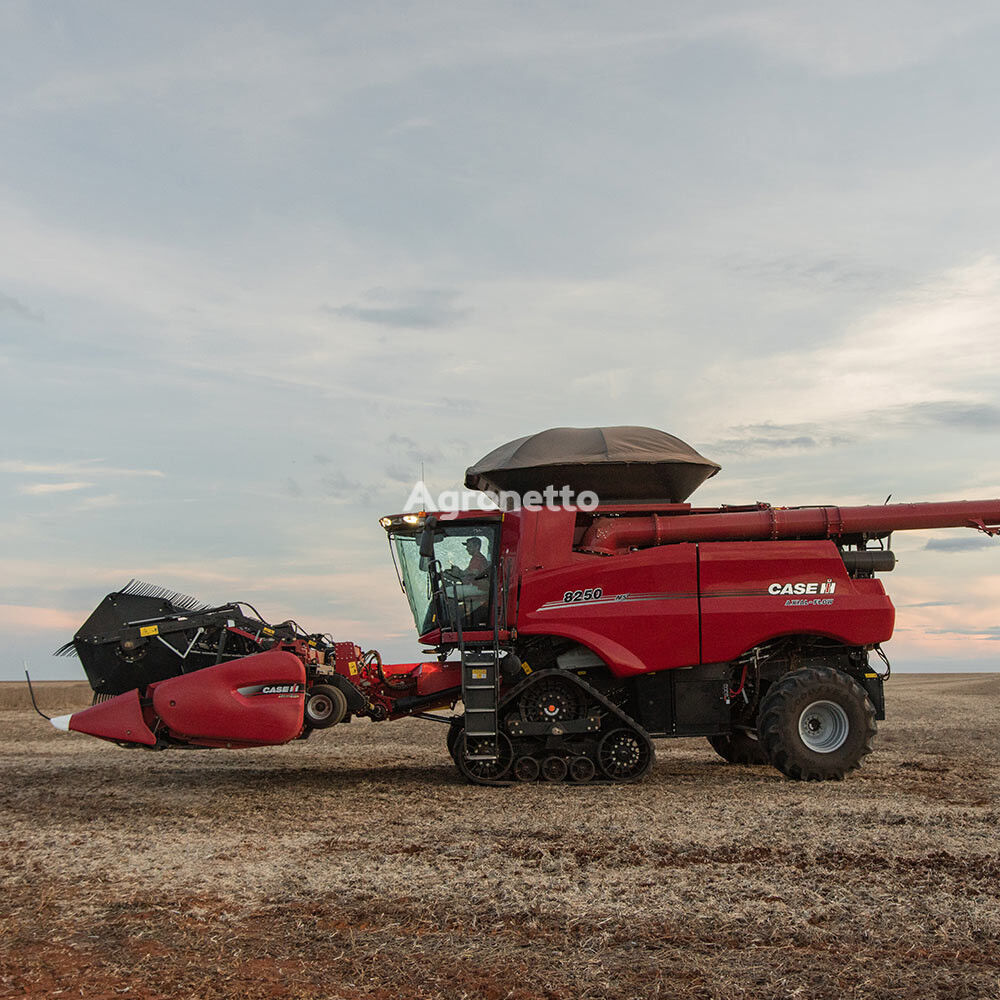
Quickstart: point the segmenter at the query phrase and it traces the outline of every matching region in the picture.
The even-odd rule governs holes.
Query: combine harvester
[[[466,486],[524,502],[512,509],[405,513],[381,518],[420,640],[436,657],[426,662],[384,667],[378,652],[303,631],[293,622],[269,625],[247,604],[209,607],[136,583],[107,596],[62,652],[77,652],[95,692],[94,707],[52,720],[55,725],[133,747],[247,747],[285,743],[362,715],[377,721],[416,715],[448,723],[448,749],[460,771],[471,782],[490,785],[519,781],[625,782],[640,779],[652,765],[654,737],[704,736],[729,763],[771,764],[793,780],[841,779],[872,750],[890,666],[880,646],[892,636],[895,610],[875,574],[894,569],[891,534],[899,530],[962,527],[997,534],[1000,500],[851,507],[821,506],[778,508],[765,504],[695,509],[685,500],[720,468],[671,435],[647,428],[552,429],[502,446],[467,471]],[[451,717],[428,714],[461,701],[465,713]],[[583,491],[593,491],[600,503],[583,504]],[[578,496],[577,505],[543,502]]]

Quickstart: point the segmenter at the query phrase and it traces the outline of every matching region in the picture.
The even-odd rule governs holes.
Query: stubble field
[[[83,996],[89,998],[474,998],[745,998],[1000,998],[1000,866],[997,762],[1000,745],[1000,675],[915,675],[891,679],[878,749],[864,768],[841,783],[798,785],[770,769],[726,766],[703,740],[658,741],[655,769],[640,785],[616,787],[523,786],[487,790],[462,783],[443,750],[444,727],[416,720],[386,724],[354,723],[286,747],[234,752],[131,752],[81,736],[58,733],[19,704],[12,685],[0,689],[0,996]],[[88,705],[89,688],[42,687],[43,705],[62,710]]]

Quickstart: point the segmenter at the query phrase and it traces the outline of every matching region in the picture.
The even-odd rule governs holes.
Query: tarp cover
[[[596,492],[602,503],[655,502],[683,502],[701,484],[720,470],[720,466],[704,457],[677,437],[656,429],[636,425],[586,428],[554,428],[514,440],[498,447],[466,470],[465,484],[468,489],[517,492],[542,491],[550,485],[558,490],[567,485],[577,494],[585,490]]]

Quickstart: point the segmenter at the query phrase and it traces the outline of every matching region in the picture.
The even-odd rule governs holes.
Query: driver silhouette
[[[464,582],[472,582],[486,577],[489,566],[488,561],[481,551],[482,545],[481,538],[474,536],[466,540],[464,544],[471,560],[465,570],[457,570],[456,575]]]

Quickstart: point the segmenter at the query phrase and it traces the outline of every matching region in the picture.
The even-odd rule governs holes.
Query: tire
[[[708,741],[719,756],[728,763],[747,766],[768,764],[769,760],[759,740],[742,730],[733,730],[732,733],[709,736]]]
[[[459,736],[464,732],[464,715],[452,717],[447,735],[447,748],[450,756],[457,762],[455,754],[455,749]]]
[[[598,764],[603,775],[615,782],[627,782],[636,781],[644,775],[652,763],[652,746],[648,739],[632,729],[620,728],[609,732],[601,739],[597,749]]]
[[[502,780],[510,768],[513,761],[513,748],[510,740],[503,732],[497,735],[498,757],[493,761],[485,761],[467,760],[465,755],[466,747],[466,734],[463,727],[455,744],[454,756],[457,768],[471,784],[487,784]],[[472,752],[476,753],[478,739],[473,737]]]
[[[333,685],[315,685],[307,693],[304,712],[304,722],[310,727],[316,729],[323,729],[328,728],[342,721],[348,713],[348,705],[346,696],[339,688]]]
[[[558,782],[562,781],[566,778],[568,771],[568,764],[565,758],[557,755],[553,755],[545,758],[541,763],[540,769],[542,778],[548,782]]]
[[[539,777],[540,765],[537,759],[529,756],[522,756],[515,761],[513,767],[513,774],[516,780],[523,782],[533,782]]]
[[[760,707],[758,726],[759,740],[771,764],[789,778],[808,781],[842,780],[847,773],[858,768],[865,756],[872,752],[877,731],[874,708],[864,689],[847,674],[829,667],[801,669],[788,674],[772,684]]]

